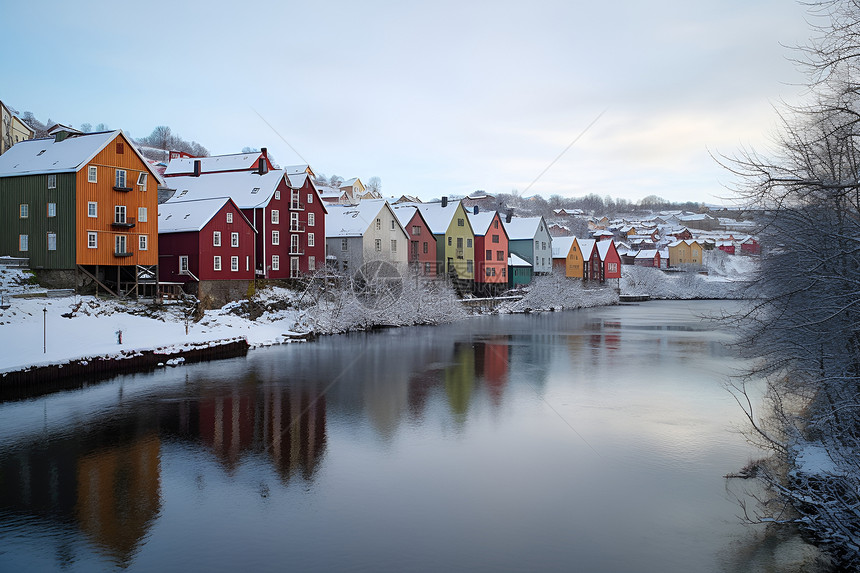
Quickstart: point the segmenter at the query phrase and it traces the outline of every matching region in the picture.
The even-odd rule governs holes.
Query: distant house
[[[481,190],[472,193],[461,200],[461,202],[466,210],[470,211],[477,206],[482,211],[494,211],[500,209],[498,198]]]
[[[666,266],[663,261],[659,250],[653,249],[639,251],[636,255],[634,265],[639,266],[662,268]]]
[[[474,288],[477,293],[488,295],[495,295],[507,288],[508,280],[507,276],[509,249],[509,238],[498,212],[476,212],[472,211],[467,214],[475,236],[475,260],[476,268],[474,282]],[[479,209],[476,205],[475,211]]]
[[[190,176],[219,173],[260,171],[262,161],[264,173],[274,169],[268,157],[267,148],[263,147],[259,152],[253,152],[203,157],[197,158],[184,153],[171,152],[171,158],[164,173],[165,177]],[[173,186],[172,182],[167,185]]]
[[[722,241],[716,241],[715,245],[717,249],[718,249],[731,255],[735,255],[735,243],[730,240],[724,240]]]
[[[255,229],[235,203],[229,198],[213,198],[185,201],[178,201],[162,204],[158,209],[159,243],[159,279],[163,282],[182,283],[185,292],[194,294],[201,298],[209,296],[222,305],[231,300],[237,300],[246,296],[249,282],[254,279],[255,257]]]
[[[35,138],[35,131],[22,120],[15,111],[6,106],[1,100],[0,103],[0,156],[17,143],[27,140]]]
[[[701,265],[703,262],[703,251],[702,246],[698,241],[692,240],[685,240],[681,241],[676,241],[668,245],[669,259],[667,264],[671,267],[676,267],[682,265]]]
[[[155,295],[158,258],[157,209],[157,184],[163,181],[123,132],[115,131],[75,135],[61,130],[52,137],[18,142],[0,158],[0,253],[29,258],[30,268],[36,270],[44,284],[66,287],[80,285],[77,275],[90,280],[102,290],[118,296],[144,294]]]
[[[347,195],[348,198],[351,203],[356,203],[365,198],[367,193],[366,188],[359,178],[352,178],[341,183],[339,190]],[[367,197],[368,198],[380,198],[378,197]]]
[[[402,206],[394,205],[393,210],[399,221],[409,236],[409,251],[408,260],[410,267],[415,273],[428,277],[435,277],[438,273],[437,251],[436,238],[430,230],[420,211],[414,206]]]
[[[761,248],[759,242],[753,237],[748,237],[740,242],[741,250],[741,255],[759,255],[761,252]]]
[[[559,239],[551,236],[548,227],[542,216],[536,217],[506,217],[504,223],[509,239],[509,246],[510,252],[516,254],[521,258],[532,264],[532,272],[537,275],[549,274],[553,267],[553,244]]]
[[[389,204],[383,199],[363,200],[355,205],[345,206],[329,205],[326,221],[326,255],[330,265],[342,273],[355,273],[363,264],[373,261],[385,261],[394,265],[401,273],[405,271],[408,263],[409,237]]]
[[[615,234],[611,231],[607,229],[603,229],[601,230],[597,230],[591,234],[593,238],[598,241],[611,240],[614,238]]]
[[[551,223],[548,228],[550,236],[557,237],[571,236],[572,234],[571,230],[569,227],[555,223]]]

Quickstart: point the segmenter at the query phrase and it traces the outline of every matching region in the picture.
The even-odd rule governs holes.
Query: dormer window
[[[258,193],[260,189],[259,187],[254,187],[251,192],[252,194],[256,194]]]
[[[187,194],[188,192],[187,188],[186,190],[181,191],[178,197],[181,197]]]

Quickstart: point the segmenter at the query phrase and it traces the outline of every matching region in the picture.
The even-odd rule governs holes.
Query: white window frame
[[[346,239],[342,239],[341,246],[341,251],[347,251],[348,249],[348,240]]]
[[[56,212],[57,206],[57,204],[53,202],[49,202],[48,204],[47,202],[47,217],[56,217],[57,211]]]
[[[311,227],[315,226],[315,214],[313,213],[308,213],[307,218],[307,227]]]
[[[88,218],[98,218],[98,203],[91,200],[88,204]]]
[[[97,176],[98,170],[97,166],[89,166],[88,169],[88,182],[91,183],[97,183]]]
[[[19,251],[23,251],[25,252],[29,250],[29,238],[28,234],[19,234]]]
[[[94,231],[87,231],[87,245],[89,249],[96,249],[98,246],[98,233]]]
[[[147,190],[148,173],[141,172],[138,177],[137,184],[142,192]]]
[[[290,260],[290,277],[295,278],[299,277],[300,273],[300,268],[299,257],[293,256]]]
[[[375,239],[375,251],[377,252],[381,252],[382,250],[382,240],[380,239]]]
[[[56,189],[57,187],[57,175],[55,174],[49,174],[47,178],[47,188],[50,189]]]
[[[19,218],[24,219],[29,218],[29,204],[27,203],[23,203],[19,205]]]
[[[235,248],[239,247],[239,233],[237,232],[231,232],[231,247]]]
[[[147,209],[146,207],[138,207],[138,218],[137,223],[147,222],[147,218],[148,214]]]
[[[239,270],[239,260],[238,256],[231,256],[231,272],[238,272]]]
[[[271,233],[271,244],[274,245],[279,245],[279,231],[277,230],[272,230]]]
[[[213,257],[213,270],[216,271],[221,271],[221,257],[220,255],[216,255],[214,256]]]
[[[213,231],[212,240],[213,238],[213,246],[216,247],[220,247],[221,245],[221,232],[219,231]]]
[[[185,255],[179,255],[179,274],[189,274],[189,256]]]
[[[140,234],[142,235],[139,235],[139,247],[138,247],[140,251],[144,251],[148,250],[148,235],[144,234]]]
[[[47,250],[52,251],[57,251],[57,234],[50,231],[47,235]]]
[[[226,223],[228,223],[228,224],[233,222],[233,213],[231,212],[227,212],[226,215]]]
[[[392,253],[397,252],[397,241],[393,239],[391,241],[391,251]]]
[[[315,237],[314,233],[308,233],[307,238],[307,243],[308,247],[314,247],[315,245]]]
[[[119,223],[127,223],[127,211],[126,206],[122,205],[116,205],[115,208],[114,222]]]
[[[277,210],[271,210],[271,223],[274,224],[279,224],[279,211]]]
[[[307,196],[307,203],[309,204],[313,203],[313,193],[308,193]]]
[[[272,255],[271,262],[271,270],[275,271],[279,271],[279,255]]]
[[[127,249],[127,235],[115,235],[115,246],[114,253],[124,253],[128,252]],[[122,244],[122,250],[119,249],[120,244]]]
[[[274,197],[275,200],[280,200],[281,196],[281,194],[280,190],[275,190]]]
[[[308,271],[313,273],[316,269],[315,264],[315,256],[312,255],[308,257]]]
[[[121,188],[125,188],[127,181],[127,171],[123,169],[116,169],[115,174],[115,187]],[[119,183],[122,182],[122,184]]]

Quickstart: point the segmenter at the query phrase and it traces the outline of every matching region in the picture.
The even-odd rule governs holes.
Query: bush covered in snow
[[[666,272],[657,268],[624,265],[620,283],[621,295],[645,295],[659,299],[735,299],[746,298],[746,281],[730,280],[732,276],[724,275],[719,278],[693,271]]]
[[[535,277],[521,300],[503,304],[498,308],[499,312],[506,313],[573,309],[618,304],[618,292],[610,286],[592,287],[584,287],[582,281],[568,278],[559,273],[554,273],[549,275]]]

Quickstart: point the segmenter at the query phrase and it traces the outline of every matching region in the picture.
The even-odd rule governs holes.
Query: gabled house
[[[408,263],[414,273],[427,277],[434,277],[439,274],[437,258],[437,240],[431,231],[420,211],[415,206],[409,205],[402,206],[398,205],[391,206],[400,223],[406,231],[409,237],[409,246]]]
[[[567,256],[566,265],[566,276],[584,280],[600,280],[602,266],[599,254],[596,246],[597,241],[593,239],[583,239],[575,238]]]
[[[682,265],[701,265],[703,262],[703,251],[702,246],[697,240],[681,240],[668,244],[668,251],[669,255],[668,264],[671,267],[676,267]]]
[[[759,242],[754,237],[750,236],[740,241],[741,253],[743,255],[759,255],[761,252],[761,248]]]
[[[158,206],[159,250],[159,278],[161,282],[180,283],[186,293],[196,294],[199,298],[210,297],[221,305],[229,301],[244,298],[247,294],[249,282],[254,279],[255,259],[255,229],[231,198],[217,198],[167,202]]]
[[[339,190],[343,193],[345,193],[351,203],[357,203],[365,197],[366,192],[366,188],[359,178],[351,178],[351,179],[344,181],[340,186]]]
[[[634,265],[639,266],[661,268],[665,268],[665,262],[663,261],[659,250],[653,249],[648,250],[641,250],[635,255]]]
[[[551,247],[553,268],[557,273],[561,273],[567,276],[567,263],[570,252],[576,237],[572,236],[568,237],[554,237]]]
[[[35,131],[22,120],[15,111],[6,106],[1,100],[0,103],[0,156],[18,142],[35,138]]]
[[[479,212],[479,207],[475,206],[473,211],[468,213],[468,218],[475,236],[475,275],[473,288],[476,293],[487,295],[495,295],[507,288],[508,280],[507,274],[509,250],[509,238],[498,212]]]
[[[532,265],[532,272],[537,275],[549,274],[553,267],[553,246],[558,237],[553,237],[543,217],[506,217],[504,223],[509,239],[509,250]]]
[[[595,247],[600,261],[600,273],[599,280],[603,282],[608,279],[620,279],[621,275],[621,259],[614,242],[615,241],[598,241]]]
[[[264,171],[270,171],[274,169],[268,157],[267,148],[263,147],[262,151],[204,157],[193,157],[184,153],[171,152],[171,158],[164,173],[165,177],[190,176],[219,173],[259,171],[262,163]],[[172,182],[167,185],[173,186]]]
[[[30,268],[36,270],[44,284],[65,287],[79,286],[90,280],[100,289],[114,295],[156,295],[158,252],[157,216],[157,186],[162,180],[123,132],[117,131],[77,134],[60,131],[53,137],[19,142],[0,157],[0,253],[29,258]]]
[[[177,191],[167,202],[218,197],[230,197],[256,230],[256,277],[272,279],[296,278],[305,273],[312,273],[324,265],[325,210],[309,178],[300,176],[292,183],[283,170],[269,171],[258,163],[258,170],[210,173],[198,176],[173,176],[167,182]]]
[[[431,231],[437,240],[437,261],[440,272],[453,279],[460,281],[474,281],[475,267],[474,233],[465,210],[460,202],[449,202],[445,196],[441,202],[429,203],[423,203],[415,205],[421,212]]]
[[[406,232],[391,207],[384,199],[362,201],[356,205],[343,206],[335,205],[329,206],[326,218],[326,255],[328,263],[337,270],[345,274],[357,272],[365,263],[375,261],[385,261],[392,264],[402,273],[407,269],[409,240]]]

